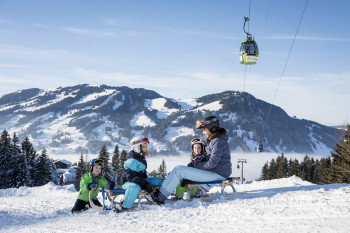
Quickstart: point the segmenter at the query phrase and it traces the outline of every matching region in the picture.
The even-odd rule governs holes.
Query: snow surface
[[[233,194],[230,188],[225,189],[227,195],[210,203],[195,200],[191,202],[180,201],[168,203],[162,206],[151,205],[144,205],[145,210],[136,210],[117,214],[111,211],[98,211],[91,209],[83,213],[72,215],[70,211],[78,195],[72,185],[60,186],[50,183],[40,187],[25,187],[0,190],[0,232],[141,232],[257,232],[350,232],[350,227],[348,222],[350,218],[350,184],[314,185],[304,181],[297,177],[291,177],[277,180],[255,182],[235,186],[238,193]],[[210,190],[210,194],[217,192],[219,188],[215,187]]]

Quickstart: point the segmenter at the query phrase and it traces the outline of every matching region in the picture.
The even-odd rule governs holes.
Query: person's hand
[[[153,188],[151,184],[148,182],[144,185],[145,188],[148,193],[152,193],[153,192]]]
[[[107,187],[111,190],[113,190],[115,186],[115,183],[112,181],[111,181],[107,183]]]
[[[149,193],[153,192],[153,188],[151,184],[144,179],[141,180],[139,185]]]
[[[98,185],[97,184],[90,183],[87,185],[87,189],[89,190],[94,189],[95,191],[98,187]]]

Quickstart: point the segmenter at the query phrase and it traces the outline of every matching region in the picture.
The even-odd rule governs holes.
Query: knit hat
[[[145,144],[149,143],[149,141],[147,137],[143,137],[143,138],[139,136],[137,137],[135,137],[131,139],[130,144],[130,145],[132,149],[133,150],[138,153],[142,152],[141,151],[141,144]]]

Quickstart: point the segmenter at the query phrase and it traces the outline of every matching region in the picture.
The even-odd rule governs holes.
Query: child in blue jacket
[[[146,157],[148,154],[147,145],[150,141],[145,137],[135,137],[130,141],[130,145],[132,149],[128,154],[127,159],[124,164],[124,171],[122,175],[123,181],[122,188],[126,190],[125,194],[124,199],[121,203],[115,206],[115,212],[120,212],[127,209],[131,208],[139,193],[141,189],[145,189],[149,193],[153,193],[153,186],[160,186],[162,182],[161,178],[148,178],[146,173],[147,165]]]

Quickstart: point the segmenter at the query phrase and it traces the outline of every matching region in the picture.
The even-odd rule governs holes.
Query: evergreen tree
[[[290,169],[288,175],[291,176],[296,175],[294,176],[299,176],[299,172],[300,168],[299,165],[299,161],[296,159],[292,160],[294,161],[290,160]]]
[[[120,160],[121,168],[124,169],[124,164],[127,158],[127,151],[123,150],[122,151],[120,155]]]
[[[331,171],[331,158],[327,157],[329,158],[322,158],[320,161],[320,184],[327,184],[332,183],[334,174]]]
[[[273,158],[270,163],[269,167],[269,171],[268,173],[269,179],[276,179],[277,167],[277,165],[275,159]]]
[[[57,179],[58,179],[57,175],[55,171],[55,165],[54,165],[52,160],[49,159],[47,153],[46,149],[43,149],[42,153],[39,155],[36,166],[34,179],[37,186],[41,186],[46,184],[49,182],[53,182],[57,183]]]
[[[167,175],[167,171],[166,164],[163,158],[161,165],[160,163],[160,167],[158,169],[158,176],[164,181]]]
[[[314,168],[312,176],[312,183],[319,184],[321,184],[321,164],[319,160],[317,159],[314,165]]]
[[[7,130],[4,130],[1,135],[0,140],[0,189],[10,188],[12,184],[11,181],[13,176],[14,168],[15,161],[14,160],[13,152],[11,142],[11,138]]]
[[[283,178],[288,176],[288,162],[286,158],[282,152],[281,156],[278,156],[276,160],[276,171],[275,178]]]
[[[84,160],[83,152],[81,152],[80,160],[79,161],[77,166],[75,179],[78,181],[80,181],[82,176],[86,173],[90,171],[87,169],[86,162]]]
[[[315,169],[316,163],[314,159],[315,158],[311,158],[310,160],[309,169],[309,180],[307,180],[313,183],[314,183],[313,180],[313,179],[315,175],[314,172],[315,174]],[[317,177],[317,174],[316,175]]]
[[[31,179],[30,174],[27,163],[26,157],[22,155],[20,148],[18,144],[19,141],[17,136],[15,132],[13,135],[12,141],[13,159],[14,163],[13,164],[13,171],[11,179],[11,187],[15,187],[17,188],[21,186],[29,186],[31,183]]]
[[[260,180],[268,180],[270,179],[269,174],[269,167],[268,162],[266,162],[263,167],[262,170],[261,177],[260,175]]]
[[[334,146],[334,152],[331,152],[332,159],[331,170],[334,176],[333,181],[335,183],[350,183],[350,124],[347,124],[347,128],[342,138],[339,142],[339,143]]]
[[[27,136],[22,143],[21,145],[21,149],[22,157],[25,157],[27,162],[27,166],[30,174],[30,183],[28,184],[30,187],[36,185],[33,180],[35,171],[36,164],[37,154],[32,144],[28,138]]]
[[[112,160],[112,167],[114,176],[113,177],[113,181],[117,182],[116,183],[116,184],[120,184],[119,180],[120,180],[121,175],[120,158],[119,149],[118,145],[116,145],[113,153]]]
[[[311,165],[310,167],[311,161],[310,163],[310,158],[306,155],[300,165],[299,177],[304,180],[309,181],[311,181],[310,173],[310,169]]]
[[[105,177],[107,181],[112,181],[113,177],[113,173],[109,163],[109,153],[108,153],[106,145],[102,145],[104,146],[102,147],[98,158],[103,160],[104,162],[104,169],[103,167],[104,177]]]
[[[155,170],[153,170],[150,174],[149,172],[149,176],[152,177],[158,177],[157,171]]]

